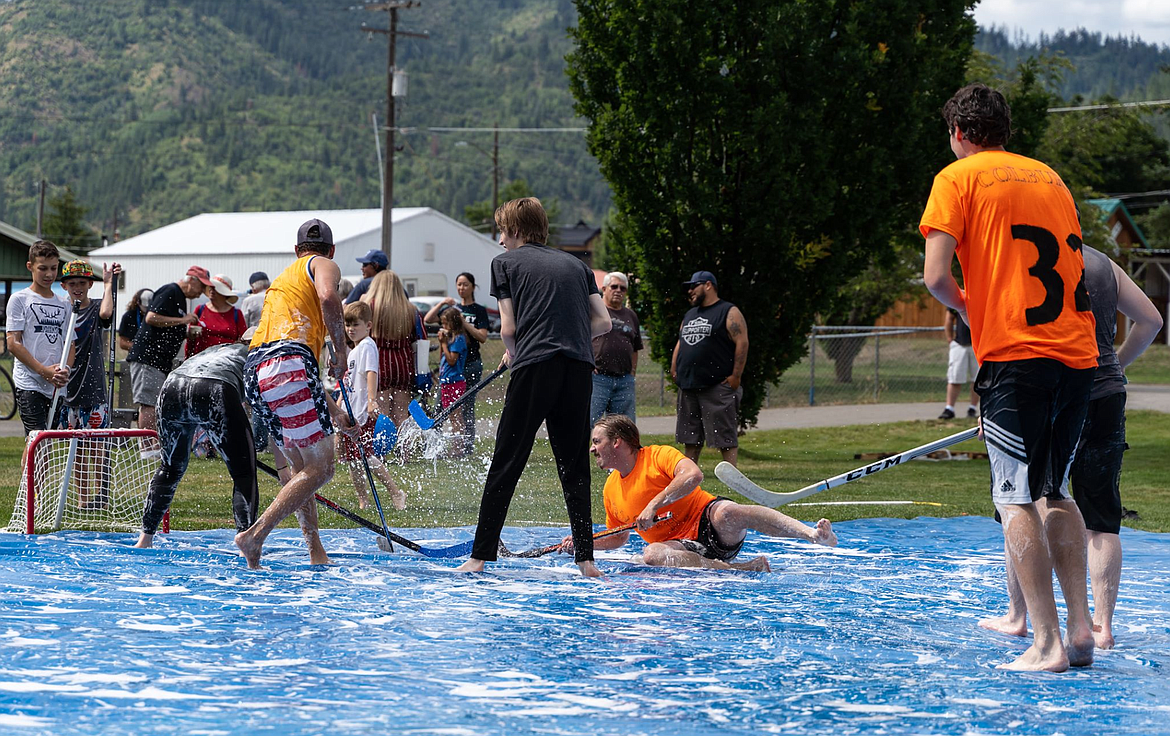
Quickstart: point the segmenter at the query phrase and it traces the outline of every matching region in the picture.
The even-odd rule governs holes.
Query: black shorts
[[[1071,484],[1074,498],[1084,518],[1087,530],[1118,535],[1120,529],[1122,512],[1119,484],[1124,450],[1128,449],[1125,433],[1125,412],[1126,394],[1122,392],[1091,401],[1081,434],[1071,472]]]
[[[51,397],[35,390],[15,389],[15,398],[26,438],[31,432],[49,429],[49,414],[51,402]],[[59,410],[63,408],[63,402],[59,402]]]
[[[995,504],[1029,504],[1044,496],[1053,500],[1069,500],[1068,481],[1069,471],[1086,413],[1095,369],[1072,369],[1053,359],[1029,359],[1003,362],[984,361],[974,387],[980,396],[982,423],[991,465],[991,496]]]
[[[732,500],[726,497],[717,497],[708,503],[703,510],[698,527],[696,540],[679,540],[686,549],[708,559],[715,559],[725,561],[729,561],[735,558],[743,547],[744,539],[730,546],[723,543],[718,537],[710,520],[710,513],[713,506],[718,502]]]

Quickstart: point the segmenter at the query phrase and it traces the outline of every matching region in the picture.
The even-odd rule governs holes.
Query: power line
[[[438,133],[461,132],[481,132],[488,133],[492,132],[525,133],[578,133],[585,132],[589,129],[582,127],[517,127],[513,128],[475,127],[448,127],[426,126],[397,127],[398,132],[405,133],[433,132]]]
[[[1104,110],[1118,108],[1155,107],[1170,105],[1170,99],[1157,100],[1117,103],[1048,108],[1047,113],[1081,112],[1081,111]]]

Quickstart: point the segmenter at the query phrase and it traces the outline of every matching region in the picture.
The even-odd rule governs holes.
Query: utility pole
[[[387,123],[386,127],[385,164],[383,170],[382,235],[381,243],[382,249],[391,265],[392,234],[393,184],[393,169],[395,120],[395,87],[401,85],[400,96],[405,96],[405,75],[400,82],[395,64],[396,56],[396,40],[399,35],[404,36],[425,39],[429,38],[429,34],[398,31],[398,11],[420,6],[419,0],[392,0],[388,2],[368,2],[362,6],[365,10],[389,12],[389,29],[368,28],[363,22],[363,30],[369,33],[380,33],[388,36],[387,81]]]
[[[37,211],[36,230],[36,236],[38,240],[43,238],[43,231],[42,226],[44,209],[46,185],[46,181],[42,178],[39,184],[39,202]]]
[[[499,129],[498,131],[498,120],[495,124],[492,159],[493,167],[493,209],[491,231],[491,236],[494,241],[497,237],[496,224],[494,217],[499,205],[499,176],[498,153]]]

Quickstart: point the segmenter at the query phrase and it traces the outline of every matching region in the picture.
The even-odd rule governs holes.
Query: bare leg
[[[669,542],[649,544],[643,552],[643,559],[646,565],[667,567],[721,569],[726,570],[733,569],[766,572],[770,572],[770,566],[765,557],[758,557],[746,562],[732,563],[704,557],[698,554],[674,545]]]
[[[1072,500],[1047,500],[1042,507],[1044,527],[1053,566],[1060,583],[1068,612],[1066,646],[1070,666],[1089,666],[1093,660],[1094,642],[1086,582],[1086,555],[1084,522],[1078,507]]]
[[[290,461],[294,474],[290,481],[284,486],[270,505],[250,528],[236,535],[235,542],[252,569],[259,569],[263,543],[274,528],[287,517],[303,507],[306,502],[312,503],[314,493],[332,478],[334,468],[332,442],[324,441],[315,445],[297,450],[286,448],[282,452]],[[315,509],[312,516],[315,522]],[[314,552],[311,548],[311,561]]]
[[[309,498],[302,507],[295,512],[302,530],[302,533],[310,552],[310,563],[316,565],[330,565],[330,560],[319,537],[319,523],[315,499]]]
[[[1112,632],[1112,621],[1120,583],[1122,560],[1122,552],[1119,535],[1103,532],[1087,531],[1088,565],[1092,587],[1093,599],[1093,636],[1097,647],[1101,649],[1111,649],[1115,644]]]
[[[358,498],[360,510],[369,508],[370,502],[368,489],[364,473],[355,462],[348,462],[347,467]]]
[[[737,466],[738,447],[720,449],[722,460],[734,466]]]
[[[720,540],[727,544],[736,544],[744,538],[747,530],[752,529],[773,537],[783,537],[803,539],[819,545],[836,546],[837,538],[828,519],[820,519],[814,527],[810,528],[803,523],[776,510],[756,505],[743,505],[730,501],[719,501],[710,510],[711,522]]]
[[[980,399],[974,388],[974,382],[971,385],[969,400],[970,405],[978,408]]]
[[[138,425],[140,429],[158,431],[156,406],[139,405],[138,420]],[[153,440],[146,440],[143,445],[143,451],[152,451],[160,449],[159,443]]]
[[[1069,659],[1062,640],[1052,585],[1052,565],[1045,539],[1044,525],[1034,503],[1015,505],[1002,505],[998,507],[1002,518],[1006,549],[1010,564],[1015,568],[1028,611],[1032,616],[1034,635],[1033,644],[1016,661],[998,666],[1003,669],[1065,671],[1069,666]]]
[[[1007,613],[999,617],[990,617],[979,621],[978,625],[982,628],[1010,635],[1024,637],[1027,633],[1027,612],[1022,591],[1009,555],[1007,551],[1005,538],[1005,554],[1007,590],[1009,598],[1009,604]]]
[[[946,405],[949,406],[954,407],[956,401],[962,384],[948,383],[946,390]]]
[[[397,486],[384,464],[379,458],[370,455],[367,459],[372,473],[386,488],[390,494],[392,506],[399,511],[406,509],[406,493]],[[368,498],[364,498],[363,508],[368,507]]]
[[[697,463],[703,446],[700,444],[692,445],[687,443],[684,447],[684,455],[688,458]]]

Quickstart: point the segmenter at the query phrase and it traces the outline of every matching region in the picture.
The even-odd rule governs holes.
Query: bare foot
[[[829,520],[822,518],[817,523],[813,535],[809,541],[821,545],[833,547],[837,546],[837,538],[835,534],[832,530],[832,526]]]
[[[1069,665],[1075,667],[1083,667],[1090,666],[1093,662],[1095,642],[1095,638],[1091,628],[1087,627],[1075,637],[1071,633],[1066,639],[1065,644]]]
[[[1044,655],[1033,645],[1026,650],[1021,656],[1012,662],[998,665],[997,669],[1020,671],[1040,671],[1063,672],[1069,668],[1069,661],[1063,646],[1057,647],[1049,655]]]
[[[455,569],[459,572],[483,572],[485,564],[483,560],[479,560],[475,558],[471,558]]]
[[[147,534],[143,532],[134,546],[136,548],[152,548],[153,535]]]
[[[1026,636],[1027,632],[1026,618],[1017,618],[1008,614],[1003,616],[983,619],[978,622],[978,626],[985,629],[1009,635],[1021,637]]]
[[[771,572],[770,564],[765,556],[760,556],[751,560],[737,563],[729,563],[734,569],[747,571],[764,572]]]
[[[581,573],[583,576],[596,578],[603,577],[603,573],[598,569],[593,560],[586,560],[577,563]]]
[[[255,542],[247,530],[237,534],[234,539],[235,543],[245,558],[250,569],[260,569],[260,564],[262,545]]]
[[[400,512],[406,508],[406,501],[407,497],[405,492],[398,488],[396,487],[390,489],[391,500],[393,507]]]
[[[1111,627],[1105,627],[1095,624],[1093,627],[1093,636],[1095,644],[1098,649],[1106,650],[1114,648],[1115,643],[1114,637],[1111,632]]]
[[[330,565],[332,563],[323,547],[318,549],[310,549],[310,565]]]
[[[368,496],[359,496],[358,503],[359,509],[365,510],[370,508],[370,501]]]

